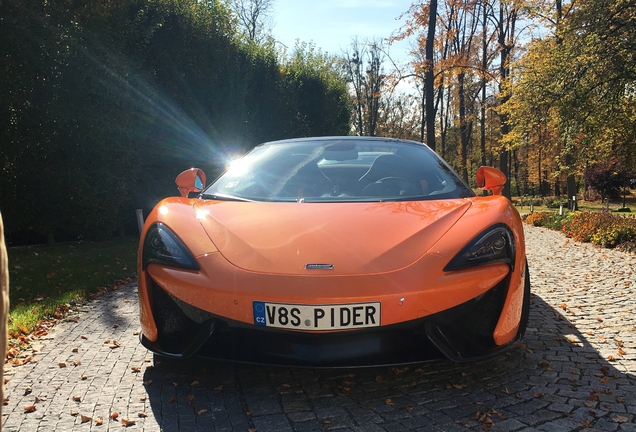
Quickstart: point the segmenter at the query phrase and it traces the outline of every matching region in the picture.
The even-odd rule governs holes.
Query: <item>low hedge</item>
[[[577,212],[567,212],[563,215],[551,212],[538,212],[530,214],[525,218],[525,222],[536,226],[540,226],[564,232],[567,236],[577,241],[586,242],[608,248],[615,248],[636,253],[636,218],[620,216],[605,212]]]

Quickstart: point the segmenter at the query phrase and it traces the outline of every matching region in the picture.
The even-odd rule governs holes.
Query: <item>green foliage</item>
[[[522,206],[538,206],[543,205],[544,201],[542,198],[538,197],[534,197],[522,196],[519,200],[519,205]]]
[[[136,230],[134,209],[141,208],[147,212],[159,199],[175,193],[174,178],[181,171],[195,165],[205,169],[212,180],[230,155],[245,152],[262,141],[299,136],[348,134],[350,106],[345,81],[332,59],[301,46],[286,60],[271,46],[242,42],[225,2],[214,0],[149,0],[24,2],[20,0],[7,0],[0,3],[0,64],[4,78],[0,86],[0,185],[0,200],[9,242],[32,235],[74,239],[110,238],[116,232]]]
[[[548,208],[553,209],[557,209],[561,207],[567,208],[568,201],[564,198],[554,197],[544,198],[544,205]]]

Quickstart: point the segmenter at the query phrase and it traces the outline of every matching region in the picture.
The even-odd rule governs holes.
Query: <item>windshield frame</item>
[[[433,200],[475,197],[474,192],[446,162],[424,144],[413,141],[373,137],[315,137],[267,142],[257,146],[241,158],[233,161],[224,172],[198,196],[202,199],[254,202],[300,202],[305,203],[410,201]]]

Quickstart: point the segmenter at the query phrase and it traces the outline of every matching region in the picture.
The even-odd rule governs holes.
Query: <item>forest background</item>
[[[294,48],[285,48],[272,39],[269,21],[273,0],[0,0],[0,66],[4,76],[0,83],[0,204],[9,245],[73,239],[99,239],[136,232],[135,209],[149,210],[162,197],[174,194],[174,176],[190,166],[201,166],[211,178],[222,170],[227,160],[267,140],[320,135],[370,135],[413,139],[426,143],[454,166],[469,184],[480,164],[500,167],[510,178],[506,195],[573,196],[590,193],[590,184],[609,195],[625,187],[636,171],[636,4],[634,0],[501,0],[417,0],[404,14],[404,23],[389,40],[353,40],[341,55],[327,55],[311,44],[299,42]],[[408,64],[396,64],[387,53],[391,43],[406,38],[414,40]]]

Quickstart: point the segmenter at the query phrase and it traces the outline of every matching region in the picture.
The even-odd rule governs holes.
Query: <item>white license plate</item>
[[[259,301],[253,301],[254,325],[262,326],[310,331],[317,331],[375,327],[380,326],[380,302],[327,305],[309,305],[270,303]]]

